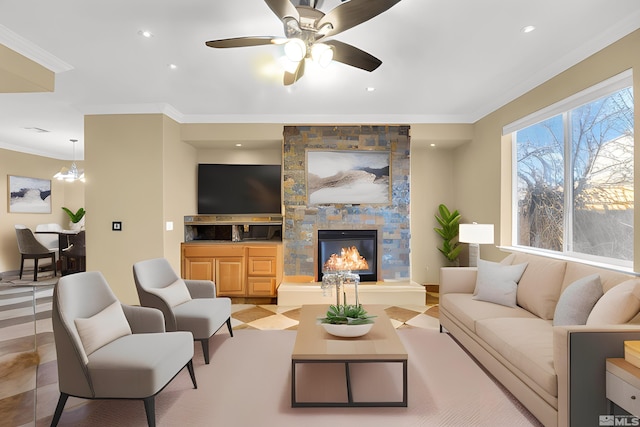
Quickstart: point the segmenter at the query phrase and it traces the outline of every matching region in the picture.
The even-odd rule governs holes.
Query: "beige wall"
[[[87,180],[86,192],[87,226],[87,269],[101,271],[118,297],[125,303],[138,303],[132,272],[132,265],[139,260],[157,257],[166,257],[179,272],[179,243],[182,239],[182,217],[195,207],[195,168],[195,149],[179,141],[179,125],[161,114],[138,115],[116,115],[86,116],[85,121],[85,160]],[[112,231],[112,221],[122,221],[122,231]],[[165,221],[174,221],[174,231],[165,231]]]
[[[164,225],[164,255],[179,275],[181,270],[180,261],[180,244],[184,239],[184,216],[195,213],[197,209],[196,197],[197,173],[196,149],[186,144],[180,140],[180,125],[167,117],[163,117],[164,156],[163,161],[163,197],[164,213],[163,217]],[[173,222],[173,230],[166,230],[166,222]]]
[[[197,163],[226,164],[281,164],[282,160],[282,149],[209,149],[199,148],[197,154]]]
[[[468,144],[473,136],[473,126],[468,124],[413,124],[410,129],[411,139],[411,165],[410,180],[411,202],[411,279],[419,283],[439,283],[439,268],[446,264],[446,258],[436,249],[442,244],[442,240],[433,229],[438,225],[434,215],[438,212],[438,207],[442,202],[452,209],[458,209],[454,189],[458,176],[455,157],[457,147]]]
[[[509,244],[511,223],[509,215],[511,202],[508,192],[510,185],[510,165],[509,144],[510,138],[501,136],[503,126],[587,88],[630,68],[634,68],[635,120],[636,124],[640,123],[640,108],[638,95],[640,87],[640,29],[550,80],[477,122],[474,127],[475,132],[472,142],[457,149],[455,166],[460,178],[456,183],[454,190],[456,201],[466,219],[496,224],[496,236],[504,244]],[[505,255],[493,246],[483,245],[481,250],[484,259],[500,259]],[[636,232],[635,243],[635,263],[637,272],[640,265],[640,232]],[[640,188],[640,150],[635,150],[636,156],[635,188]],[[635,229],[640,230],[639,213],[636,209]]]
[[[80,182],[66,182],[52,179],[53,175],[64,166],[68,167],[70,162],[47,158],[8,150],[0,149],[0,211],[0,272],[20,270],[20,257],[17,246],[14,224],[22,224],[34,230],[37,224],[56,223],[68,229],[69,217],[62,211],[61,207],[65,206],[75,211],[84,205],[84,185]],[[25,214],[8,212],[8,175],[14,175],[32,177],[51,180],[52,196],[51,195],[52,210],[50,214]],[[81,168],[83,163],[77,162]]]
[[[55,85],[55,73],[52,71],[1,44],[0,45],[0,93],[44,92],[53,92]]]
[[[425,147],[411,147],[411,174],[410,178],[411,204],[411,279],[420,283],[439,283],[439,268],[446,261],[444,257],[437,249],[442,241],[432,228],[438,226],[434,216],[440,203],[444,203],[450,208],[455,209],[455,198],[453,192],[455,175],[454,168],[454,150]]]

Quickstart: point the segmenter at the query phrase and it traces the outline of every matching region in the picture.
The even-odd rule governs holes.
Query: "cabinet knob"
[[[632,400],[635,400],[636,398],[635,394],[634,396],[633,394],[631,397]]]

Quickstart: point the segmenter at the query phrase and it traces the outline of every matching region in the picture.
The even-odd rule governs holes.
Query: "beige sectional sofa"
[[[440,280],[440,325],[459,342],[538,419],[546,426],[599,426],[599,416],[607,413],[608,405],[605,396],[605,358],[610,357],[624,357],[624,340],[640,340],[640,280],[632,276],[579,263],[514,252],[499,263],[480,261],[478,267],[442,268]],[[519,271],[519,280],[512,280]]]

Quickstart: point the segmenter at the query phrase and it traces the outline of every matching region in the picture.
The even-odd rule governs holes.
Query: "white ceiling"
[[[0,2],[0,42],[57,72],[55,93],[29,94],[0,94],[0,147],[63,159],[72,159],[72,139],[79,140],[76,158],[83,158],[83,114],[164,112],[181,123],[409,123],[471,123],[625,35],[640,28],[640,0],[404,0],[377,17],[334,37],[368,52],[382,60],[382,65],[371,73],[335,62],[322,71],[309,66],[303,78],[292,86],[284,87],[278,61],[283,53],[279,45],[229,49],[212,49],[204,45],[207,40],[245,36],[283,36],[282,24],[262,0],[113,0],[100,2],[77,0],[4,0]],[[340,0],[325,0],[318,5],[325,12],[340,4]],[[526,25],[536,25],[536,30],[527,34],[520,31]],[[137,33],[148,29],[154,36],[146,39]],[[49,133],[37,133],[24,128],[45,128]],[[377,88],[373,93],[364,90],[370,86]]]

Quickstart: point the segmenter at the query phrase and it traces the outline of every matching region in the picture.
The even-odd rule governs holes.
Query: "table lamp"
[[[480,244],[494,244],[494,224],[481,224],[473,223],[471,224],[459,224],[459,242],[469,244],[469,266],[473,267],[477,267],[477,261],[480,257]]]

